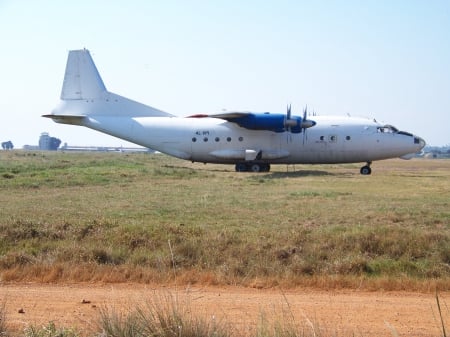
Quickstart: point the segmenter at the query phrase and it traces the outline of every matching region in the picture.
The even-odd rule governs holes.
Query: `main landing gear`
[[[270,164],[266,163],[252,163],[240,162],[242,163],[237,163],[235,166],[235,170],[238,172],[256,172],[254,173],[263,172],[269,172],[270,170]]]
[[[371,170],[370,166],[372,162],[370,161],[368,161],[366,166],[361,167],[360,172],[363,175],[369,175],[371,174]]]
[[[250,162],[240,162],[235,165],[235,168],[236,172],[252,172],[256,173],[261,172],[269,172],[270,170],[270,164],[266,163]],[[370,161],[368,161],[365,166],[361,167],[360,172],[363,175],[370,175],[372,171],[370,165],[373,163]]]

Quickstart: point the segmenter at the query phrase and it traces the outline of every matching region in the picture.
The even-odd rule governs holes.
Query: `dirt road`
[[[74,327],[88,335],[95,331],[100,331],[98,326],[100,309],[105,307],[126,310],[159,298],[166,297],[170,294],[177,297],[180,303],[185,304],[197,315],[219,319],[228,323],[241,335],[247,335],[254,330],[261,318],[277,319],[302,325],[305,330],[326,331],[328,335],[346,336],[351,335],[364,336],[400,336],[442,336],[436,302],[434,294],[425,294],[405,292],[388,292],[332,291],[301,289],[284,291],[276,290],[265,290],[235,287],[212,287],[166,288],[159,286],[128,284],[111,284],[107,285],[89,284],[59,285],[14,284],[12,285],[0,285],[0,302],[6,302],[7,323],[11,330],[20,331],[29,325],[42,326],[53,320],[57,327]],[[450,324],[450,292],[439,294],[448,328]]]

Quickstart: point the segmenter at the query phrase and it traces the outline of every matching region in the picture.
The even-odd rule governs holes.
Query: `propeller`
[[[291,127],[295,127],[298,126],[298,122],[297,119],[291,119],[291,105],[290,103],[287,107],[287,111],[285,121],[284,123],[287,130],[287,131],[291,132]]]
[[[303,111],[303,116],[301,124],[301,126],[303,133],[303,145],[305,141],[305,137],[307,137],[307,130],[305,129],[312,127],[316,125],[316,122],[312,120],[308,120],[307,117],[307,105],[306,105]]]
[[[287,109],[285,121],[285,127],[289,134],[288,142],[293,139],[291,139],[292,127],[296,128],[296,129],[295,133],[302,132],[303,132],[303,144],[305,141],[306,133],[306,129],[312,127],[316,125],[316,122],[312,120],[308,120],[307,117],[307,105],[304,109],[303,112],[303,116],[302,118],[296,117],[292,118],[291,115],[291,104],[287,105]]]

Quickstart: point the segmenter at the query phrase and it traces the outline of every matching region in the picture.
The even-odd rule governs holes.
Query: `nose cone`
[[[402,139],[408,143],[402,143],[405,145],[402,147],[404,151],[404,153],[399,157],[403,159],[407,159],[407,160],[412,158],[425,147],[426,143],[425,140],[420,137],[417,136],[407,132],[401,131],[400,130],[397,134],[407,137]]]
[[[312,120],[308,120],[304,119],[303,121],[302,119],[301,126],[303,128],[308,128],[312,127],[316,125],[316,122]]]

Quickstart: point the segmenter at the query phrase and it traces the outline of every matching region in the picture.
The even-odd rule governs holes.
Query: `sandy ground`
[[[398,292],[326,291],[321,290],[301,289],[284,291],[272,289],[268,290],[234,287],[208,287],[172,288],[135,284],[115,284],[111,285],[87,284],[60,285],[24,284],[0,285],[0,301],[6,303],[7,323],[11,331],[19,332],[29,325],[40,327],[52,321],[59,327],[75,327],[84,334],[92,336],[92,332],[99,331],[99,313],[102,308],[112,308],[126,312],[137,305],[143,306],[148,302],[172,296],[177,298],[180,304],[184,304],[196,315],[229,323],[236,335],[247,335],[254,330],[261,317],[299,324],[305,331],[314,330],[319,333],[326,329],[325,335],[356,336],[442,336],[436,302],[434,294]],[[440,294],[447,329],[450,325],[450,292]]]

